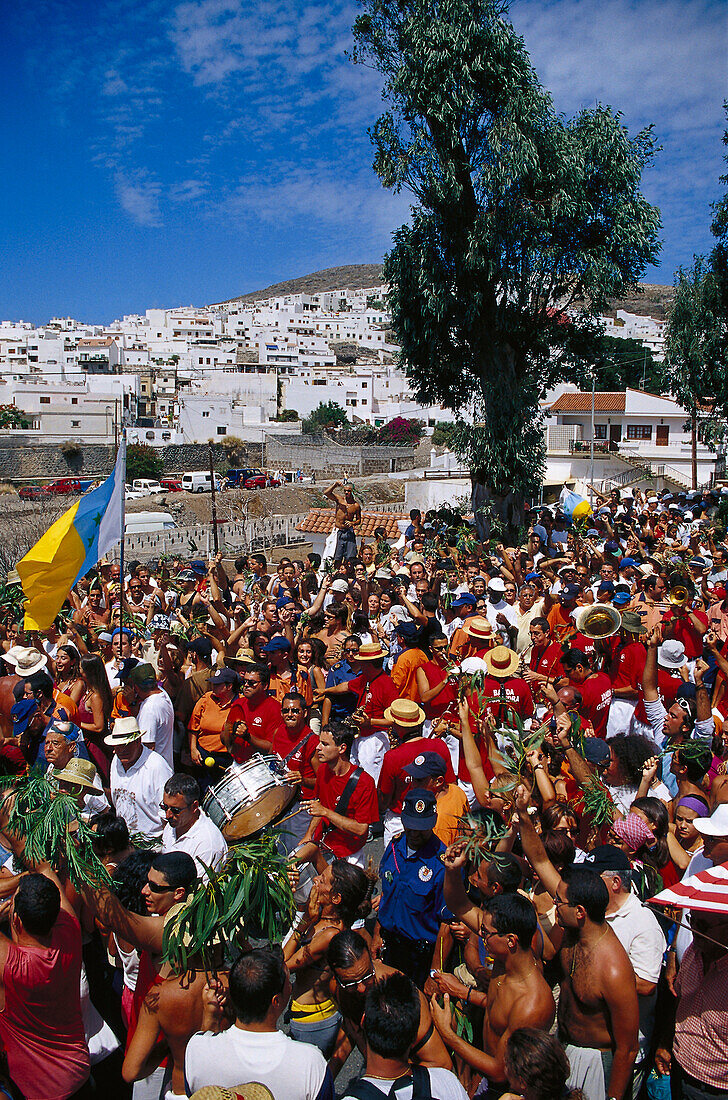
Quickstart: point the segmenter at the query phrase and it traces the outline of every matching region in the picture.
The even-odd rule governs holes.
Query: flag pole
[[[125,552],[125,496],[126,474],[126,427],[122,426],[120,445],[124,447],[125,456],[124,461],[123,483],[121,497],[121,532],[120,555],[120,615],[119,626],[123,627],[124,605]]]

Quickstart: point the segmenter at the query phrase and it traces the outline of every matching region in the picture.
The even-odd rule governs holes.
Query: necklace
[[[584,962],[589,958],[590,958],[599,943],[610,930],[609,925],[603,932],[588,951],[582,950],[582,962]],[[581,946],[580,942],[577,942],[572,953],[572,957],[570,969],[570,977],[573,977],[576,963],[576,949]]]
[[[379,1080],[391,1081],[395,1081],[405,1076],[411,1075],[411,1068],[409,1068],[394,1077],[373,1074],[365,1072],[364,1076]]]

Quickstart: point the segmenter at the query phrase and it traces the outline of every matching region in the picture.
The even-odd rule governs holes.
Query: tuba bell
[[[690,598],[690,594],[688,589],[685,585],[679,584],[674,584],[671,588],[668,594],[668,601],[671,605],[681,608],[685,606]]]
[[[597,640],[609,637],[615,634],[621,629],[622,617],[619,611],[608,604],[596,603],[579,609],[575,617],[577,630],[589,638]]]

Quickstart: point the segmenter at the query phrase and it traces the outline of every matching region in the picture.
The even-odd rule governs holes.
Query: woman
[[[326,670],[325,666],[326,648],[320,638],[312,638],[299,641],[295,647],[294,654],[295,672],[291,690],[299,692],[303,697],[307,706],[317,708],[320,720],[320,710],[323,700],[323,691],[326,685]]]
[[[710,808],[704,799],[696,795],[688,795],[678,800],[675,809],[674,834],[671,828],[667,835],[667,843],[669,848],[671,859],[680,872],[684,871],[695,854],[702,850],[704,839],[695,827],[694,823],[696,819],[710,816]]]
[[[238,696],[239,678],[233,670],[228,668],[217,668],[211,677],[211,690],[202,695],[195,705],[188,725],[189,735],[189,748],[195,776],[204,792],[218,781],[226,768],[230,766],[232,759],[222,740],[222,733],[228,718],[230,707]]]
[[[85,686],[85,690],[78,705],[78,724],[81,728],[90,758],[94,763],[107,786],[109,781],[110,759],[104,744],[104,739],[108,732],[108,727],[113,705],[113,701],[104,664],[98,656],[92,655],[81,659],[80,672]]]
[[[632,803],[637,796],[646,762],[659,754],[659,749],[655,742],[640,735],[619,733],[607,742],[610,752],[610,763],[603,776],[617,810],[623,815],[628,814]],[[670,792],[663,783],[659,782],[652,789],[652,793],[666,803],[670,803],[671,797]]]
[[[327,1059],[331,1056],[342,1018],[328,993],[328,970],[325,959],[329,944],[337,933],[350,928],[354,921],[367,915],[372,883],[363,870],[339,858],[314,879],[305,917],[284,946],[284,958],[293,979],[290,1030],[291,1038],[316,1045]]]
[[[127,911],[143,916],[149,915],[142,891],[148,880],[148,873],[156,854],[153,850],[133,851],[118,867],[114,875],[114,892]],[[131,1027],[132,1017],[132,1009],[139,969],[139,951],[118,933],[111,931],[108,936],[108,953],[116,958],[123,975],[121,1006],[122,1017],[127,1028]]]
[[[582,1090],[569,1090],[566,1085],[570,1072],[569,1060],[556,1037],[534,1028],[516,1028],[508,1038],[504,1060],[507,1078],[511,1091],[503,1095],[501,1100],[583,1100]]]
[[[325,644],[326,654],[325,663],[328,670],[340,659],[342,646],[346,636],[350,633],[348,625],[349,621],[349,612],[345,604],[328,606],[324,612],[324,629],[315,636]]]
[[[85,691],[85,684],[80,671],[80,656],[78,651],[73,645],[65,644],[58,647],[55,659],[55,682],[59,691],[72,699],[77,707]]]
[[[574,845],[575,849],[575,862],[583,862],[586,853],[577,846],[579,837],[579,820],[574,808],[564,801],[557,801],[545,807],[540,814],[544,832],[565,832]]]
[[[118,673],[125,660],[132,656],[132,632],[126,627],[122,628],[118,627],[112,630],[111,641],[112,658],[105,665],[108,681],[112,692],[120,687],[120,682],[118,678]]]

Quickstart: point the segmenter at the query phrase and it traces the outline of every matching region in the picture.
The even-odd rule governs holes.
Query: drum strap
[[[351,798],[359,780],[362,774],[363,768],[356,766],[347,781],[334,809],[336,813],[346,817]],[[326,837],[335,827],[330,822],[325,822],[322,833],[322,839]]]

